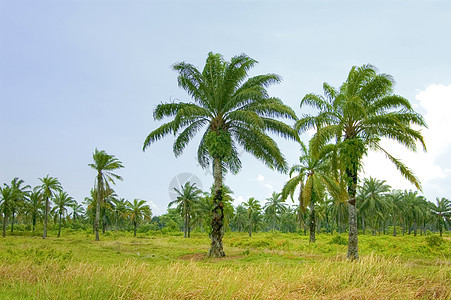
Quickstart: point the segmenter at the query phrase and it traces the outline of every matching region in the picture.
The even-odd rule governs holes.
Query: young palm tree
[[[292,167],[290,171],[290,176],[295,172],[299,174],[289,180],[282,189],[282,199],[286,199],[290,195],[292,199],[297,186],[300,185],[300,194],[299,196],[300,208],[305,210],[308,205],[310,208],[309,225],[310,231],[310,242],[315,242],[315,231],[316,227],[315,212],[315,205],[325,200],[325,193],[326,189],[337,199],[342,199],[345,192],[340,190],[339,183],[333,178],[331,170],[331,155],[334,149],[334,145],[327,145],[322,147],[317,153],[313,153],[312,149],[308,149],[301,141],[301,148],[302,154],[299,159],[300,164]]]
[[[29,185],[23,186],[24,182],[24,181],[16,177],[11,181],[11,185],[13,196],[9,204],[10,213],[12,214],[11,225],[11,232],[13,232],[14,227],[15,215],[19,209],[23,207],[25,205],[26,197],[28,196],[30,187]]]
[[[409,236],[413,226],[414,236],[418,235],[417,234],[418,225],[422,223],[425,212],[428,206],[428,202],[424,196],[418,194],[418,191],[413,191],[409,190],[404,192],[404,204],[406,220]]]
[[[276,224],[280,219],[280,214],[286,210],[288,205],[286,204],[282,198],[282,197],[281,193],[272,192],[274,193],[270,197],[265,200],[267,201],[265,204],[263,208],[265,212],[266,217],[270,226],[272,230],[276,230]]]
[[[122,177],[111,172],[123,168],[122,162],[121,162],[113,155],[109,155],[104,150],[100,151],[96,149],[93,155],[94,163],[88,165],[92,168],[97,171],[96,182],[95,190],[97,191],[96,212],[94,224],[95,238],[96,241],[99,241],[99,231],[100,213],[101,203],[102,205],[106,189],[110,189],[109,183],[115,184],[114,179],[122,180]]]
[[[1,205],[1,209],[3,216],[3,232],[2,236],[6,238],[6,229],[8,218],[10,211],[10,202],[13,201],[14,196],[13,193],[13,189],[9,186],[6,184],[3,185],[5,186],[1,187],[0,186],[1,200],[2,200]]]
[[[345,172],[349,198],[348,202],[349,222],[348,259],[358,259],[357,217],[356,210],[356,193],[358,178],[358,172],[361,167],[362,158],[369,149],[382,151],[395,165],[402,175],[420,189],[420,183],[411,171],[400,160],[395,158],[380,146],[381,138],[393,139],[411,150],[416,151],[416,142],[420,142],[425,149],[424,141],[420,131],[412,129],[411,125],[426,126],[422,116],[416,113],[407,99],[392,94],[394,82],[391,76],[384,74],[377,74],[376,67],[369,65],[358,67],[352,67],[347,79],[338,91],[326,83],[323,84],[325,98],[319,95],[308,94],[301,100],[301,109],[306,105],[312,106],[319,110],[318,115],[305,115],[296,123],[295,128],[302,132],[312,128],[316,129],[312,147],[317,148],[329,141],[335,140],[340,149],[340,166]]]
[[[36,187],[30,194],[28,198],[27,199],[25,206],[25,212],[26,214],[31,216],[32,226],[32,230],[34,233],[36,226],[36,224],[38,219],[42,214],[44,210],[44,206],[42,202],[42,196],[38,189],[40,187]]]
[[[137,226],[141,220],[146,219],[151,220],[151,217],[152,213],[151,208],[147,205],[145,205],[146,201],[144,200],[135,199],[134,198],[133,203],[127,201],[127,205],[128,209],[127,216],[131,218],[130,219],[133,225],[134,229],[134,235],[136,238]]]
[[[39,178],[42,184],[38,188],[38,189],[42,196],[45,201],[44,218],[44,226],[43,239],[46,239],[47,235],[48,214],[50,210],[50,201],[49,201],[54,195],[54,193],[58,191],[58,192],[62,191],[62,187],[61,184],[57,178],[51,177],[48,174],[47,176],[43,178]]]
[[[112,199],[112,200],[114,204],[114,210],[113,212],[115,225],[115,229],[118,230],[119,226],[119,222],[121,225],[121,229],[122,227],[123,221],[126,216],[127,210],[127,201],[123,198],[117,199],[119,198],[117,198]]]
[[[202,193],[202,191],[196,187],[195,183],[191,183],[188,181],[182,186],[181,191],[174,187],[174,191],[179,195],[176,199],[168,204],[168,208],[174,205],[177,205],[176,210],[180,212],[184,221],[184,238],[190,237],[190,220],[193,214],[192,209],[195,203],[199,201]]]
[[[442,237],[443,228],[444,222],[446,217],[450,217],[451,215],[451,201],[445,198],[438,198],[437,196],[436,200],[437,204],[431,203],[432,212],[435,216],[437,221],[437,226],[439,230],[440,234],[440,237]]]
[[[73,198],[69,196],[67,192],[60,191],[54,198],[53,203],[54,201],[55,205],[52,210],[52,213],[58,214],[59,218],[59,224],[58,233],[57,237],[60,237],[61,233],[61,230],[62,216],[67,209],[66,207],[68,207],[76,203],[74,199]]]
[[[165,117],[173,117],[173,120],[162,125],[148,135],[144,143],[144,150],[156,141],[167,135],[177,135],[173,148],[174,154],[178,157],[187,145],[200,130],[204,131],[198,149],[198,160],[201,166],[205,168],[213,164],[214,194],[210,257],[225,257],[222,242],[223,232],[223,203],[222,199],[223,171],[228,170],[235,174],[241,169],[241,162],[237,150],[238,145],[272,168],[282,171],[286,170],[287,164],[275,141],[267,135],[268,131],[293,140],[298,140],[296,132],[289,126],[274,118],[296,119],[294,111],[277,98],[269,97],[266,89],[269,85],[280,82],[280,77],[274,74],[260,75],[248,79],[248,71],[258,62],[243,54],[234,57],[227,63],[220,54],[209,53],[205,66],[202,72],[192,65],[185,62],[174,64],[173,69],[179,73],[178,83],[193,99],[195,103],[176,102],[159,104],[154,111],[154,118],[159,121]]]
[[[253,197],[250,197],[247,202],[243,203],[243,206],[248,209],[247,210],[248,219],[249,225],[248,224],[249,228],[248,229],[249,237],[251,237],[253,228],[252,219],[253,221],[253,215],[256,213],[260,212],[261,208],[260,202]]]
[[[235,230],[240,232],[244,230],[246,226],[247,216],[247,211],[245,207],[241,204],[235,208],[235,211],[232,218],[231,227]]]
[[[75,201],[68,206],[72,209],[72,221],[78,220],[79,218],[85,214],[85,210],[83,206]]]

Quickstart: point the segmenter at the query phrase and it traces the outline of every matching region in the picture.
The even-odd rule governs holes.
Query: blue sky
[[[352,66],[372,63],[382,72],[391,74],[397,82],[395,93],[408,98],[429,123],[429,129],[424,131],[429,152],[425,153],[409,153],[391,142],[385,146],[412,167],[422,181],[425,194],[430,201],[440,196],[450,198],[451,142],[449,113],[451,106],[451,1],[381,1],[250,1],[10,1],[0,0],[0,173],[0,183],[9,183],[13,177],[20,177],[33,187],[39,183],[38,179],[48,174],[59,178],[65,190],[80,203],[87,196],[94,183],[95,172],[88,167],[95,148],[104,150],[120,159],[126,167],[118,172],[125,180],[116,184],[116,194],[129,200],[137,198],[149,201],[156,215],[164,212],[170,200],[168,190],[171,181],[177,174],[188,172],[198,176],[205,190],[213,182],[208,170],[202,170],[195,159],[196,139],[191,143],[181,157],[175,158],[172,152],[172,138],[168,137],[143,152],[142,145],[147,134],[161,124],[153,120],[152,111],[158,103],[174,100],[190,101],[189,96],[177,86],[176,73],[170,69],[175,62],[186,61],[202,68],[209,51],[220,53],[227,59],[243,52],[260,62],[250,74],[277,73],[283,77],[282,83],[269,89],[270,94],[280,98],[300,115],[299,102],[306,93],[321,93],[323,81],[337,87],[343,82]],[[237,175],[227,175],[225,182],[234,192],[237,203],[254,195],[261,203],[275,191],[279,191],[288,177],[270,170],[250,155],[243,154],[243,170]],[[398,176],[395,169],[378,154],[369,154],[364,175],[386,180],[395,188],[409,189],[414,188]],[[296,163],[300,148],[294,143],[276,139],[291,164]]]

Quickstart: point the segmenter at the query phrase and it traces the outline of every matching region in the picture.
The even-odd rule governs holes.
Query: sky
[[[88,166],[95,149],[103,150],[121,160],[126,168],[117,171],[125,180],[116,182],[115,190],[120,198],[147,200],[155,215],[164,214],[173,195],[170,191],[174,183],[191,178],[206,191],[213,184],[211,171],[202,169],[196,161],[198,138],[192,141],[181,156],[176,158],[172,152],[173,136],[168,136],[142,152],[143,142],[147,135],[163,123],[153,119],[152,113],[158,103],[173,101],[191,102],[189,95],[177,85],[177,73],[170,68],[175,63],[184,61],[203,69],[208,52],[221,53],[226,60],[243,53],[260,62],[248,73],[252,76],[269,73],[279,74],[283,79],[281,83],[268,89],[270,95],[279,98],[300,116],[308,111],[299,107],[300,101],[307,93],[321,94],[324,81],[338,88],[345,80],[351,67],[369,64],[376,66],[380,72],[392,75],[396,82],[395,93],[409,99],[417,112],[422,113],[429,127],[422,130],[429,151],[410,152],[394,142],[384,141],[385,148],[406,163],[421,180],[424,195],[432,202],[437,197],[451,198],[451,117],[451,2],[446,0],[410,0],[370,1],[326,0],[296,1],[278,0],[204,1],[170,0],[156,1],[76,0],[72,1],[0,0],[0,184],[9,182],[17,176],[33,187],[40,184],[40,179],[48,174],[59,179],[65,191],[80,203],[88,196],[94,184],[96,172]],[[232,189],[236,205],[253,196],[263,204],[274,191],[279,192],[289,176],[272,170],[249,154],[241,152],[243,168],[237,175],[227,174],[224,183]],[[369,153],[362,176],[379,178],[397,189],[414,189],[380,153]],[[298,144],[274,137],[290,165],[297,163],[300,152]],[[302,138],[306,142],[309,137],[306,133]]]

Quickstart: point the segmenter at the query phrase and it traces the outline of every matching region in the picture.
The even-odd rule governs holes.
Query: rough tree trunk
[[[61,226],[62,214],[60,211],[59,218],[59,228],[57,237],[60,237],[61,231]]]
[[[4,213],[3,216],[4,216],[3,221],[3,231],[2,236],[5,237],[6,237],[6,233],[7,221],[8,218],[7,213]]]
[[[211,241],[211,247],[209,251],[208,256],[214,258],[218,258],[225,257],[225,254],[223,250],[223,240],[222,242],[223,234],[223,220],[224,216],[223,209],[224,206],[222,200],[222,183],[223,179],[221,158],[214,158],[213,166],[214,184],[214,190],[212,226]]]
[[[309,242],[313,243],[316,241],[315,232],[316,227],[315,210],[315,206],[313,201],[311,201],[310,204],[310,208],[309,223],[309,227],[310,233]]]
[[[99,236],[100,210],[100,206],[103,199],[103,179],[101,174],[99,171],[97,178],[97,195],[96,212],[94,225],[95,235],[95,240],[98,241],[100,240]]]
[[[348,201],[349,223],[348,247],[347,258],[353,260],[359,260],[358,251],[358,232],[357,221],[356,198],[357,176],[357,168],[347,169],[348,178],[350,179],[350,184],[348,185],[349,203]]]
[[[47,235],[47,231],[48,215],[49,205],[49,201],[48,197],[46,197],[45,208],[44,225],[43,239],[46,239]]]

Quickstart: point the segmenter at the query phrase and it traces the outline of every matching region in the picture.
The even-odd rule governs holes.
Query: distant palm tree
[[[247,207],[248,223],[249,221],[248,228],[249,226],[248,230],[249,236],[250,238],[252,234],[253,224],[252,225],[253,216],[254,214],[260,212],[261,208],[260,202],[253,197],[252,197],[248,199],[248,201],[243,203],[243,205],[246,209]]]
[[[431,203],[431,206],[432,212],[435,216],[437,221],[437,226],[439,230],[440,234],[440,237],[442,237],[443,228],[444,222],[446,217],[450,217],[451,215],[451,201],[445,198],[438,198],[437,196],[436,201],[437,204]]]
[[[39,192],[37,188],[35,188],[30,194],[28,198],[27,199],[25,206],[25,212],[26,214],[31,216],[32,224],[32,231],[34,232],[36,227],[37,219],[41,216],[43,211],[44,211],[44,206],[42,202],[42,196],[40,192]]]
[[[85,214],[85,210],[83,206],[75,201],[70,205],[69,206],[72,210],[72,221],[74,221],[78,219]]]
[[[383,219],[386,212],[388,211],[389,205],[386,199],[386,195],[390,192],[391,186],[387,185],[385,180],[378,180],[372,177],[368,178],[365,178],[363,185],[359,190],[357,195],[357,199],[359,202],[359,211],[362,216],[363,221],[363,217],[367,217],[371,221],[372,231],[372,235],[375,236],[378,223]]]
[[[127,211],[127,201],[123,198],[114,198],[112,200],[114,204],[114,212],[113,210],[115,225],[116,230],[118,230],[120,222],[122,227],[122,222],[126,215]]]
[[[62,187],[61,184],[57,178],[51,177],[48,174],[47,176],[43,178],[39,178],[42,184],[41,185],[38,189],[42,196],[45,201],[44,218],[44,226],[43,239],[46,239],[47,235],[48,214],[50,210],[50,203],[49,199],[53,197],[55,192],[60,191],[62,191]]]
[[[414,236],[418,235],[417,234],[417,229],[419,224],[423,221],[422,219],[426,210],[428,203],[424,196],[418,194],[418,191],[404,191],[404,204],[406,220],[409,236],[413,226]]]
[[[316,153],[306,147],[304,143],[300,142],[301,146],[301,155],[299,159],[300,164],[292,167],[290,171],[290,176],[294,173],[298,174],[291,178],[285,185],[282,190],[282,198],[285,199],[290,195],[292,199],[297,186],[300,185],[300,191],[299,200],[300,208],[305,210],[308,205],[310,208],[309,224],[310,230],[310,242],[315,242],[315,231],[316,227],[315,210],[315,205],[325,200],[326,190],[337,199],[344,199],[346,195],[345,190],[341,189],[338,181],[333,178],[331,155],[334,149],[334,145],[328,145],[322,146]]]
[[[104,150],[100,151],[96,149],[93,155],[93,159],[94,163],[88,165],[92,168],[97,171],[96,181],[96,185],[95,190],[97,191],[96,212],[94,224],[95,236],[95,240],[100,241],[99,234],[100,210],[103,203],[104,196],[107,189],[110,189],[109,182],[114,183],[114,179],[122,180],[122,177],[111,172],[119,169],[124,167],[120,161],[113,155],[109,155]]]
[[[10,206],[9,208],[12,215],[11,224],[11,232],[13,232],[14,227],[15,215],[17,211],[25,205],[25,201],[27,196],[28,196],[30,187],[29,185],[23,186],[24,182],[23,180],[16,177],[11,181],[11,185],[13,196],[10,202]]]
[[[67,209],[68,208],[65,208],[70,206],[74,203],[76,203],[74,199],[73,198],[69,196],[67,192],[60,191],[54,198],[53,202],[55,203],[55,207],[53,207],[52,212],[53,213],[58,214],[59,218],[59,224],[58,233],[57,237],[60,237],[61,233],[61,230],[62,216]]]
[[[274,230],[276,229],[276,224],[280,219],[280,214],[286,210],[288,205],[286,204],[282,198],[280,193],[273,192],[272,196],[266,199],[267,202],[265,204],[263,208],[265,212],[265,214],[269,222],[271,229]]]
[[[234,229],[240,232],[244,230],[246,225],[247,217],[247,211],[245,207],[241,204],[235,208],[235,212],[232,219],[232,222]]]
[[[296,132],[289,126],[274,118],[287,118],[292,120],[296,119],[294,111],[276,98],[269,97],[266,89],[269,85],[280,82],[280,77],[274,74],[260,75],[248,78],[248,71],[258,62],[243,54],[234,57],[227,63],[220,54],[209,53],[203,71],[199,71],[196,67],[185,62],[174,64],[173,69],[179,73],[178,83],[193,99],[195,103],[174,102],[159,104],[154,111],[154,118],[159,121],[165,117],[173,117],[173,120],[162,125],[148,135],[144,143],[144,150],[156,141],[167,135],[177,135],[173,149],[174,155],[179,156],[187,145],[199,131],[204,130],[198,149],[198,160],[203,169],[213,164],[214,189],[211,243],[209,257],[224,257],[222,238],[223,234],[224,204],[222,197],[223,179],[223,171],[228,170],[236,174],[241,168],[241,161],[238,155],[237,146],[242,146],[244,150],[252,154],[270,167],[282,171],[287,170],[287,164],[275,141],[266,133],[270,132],[294,140],[298,139]]]
[[[387,194],[386,199],[388,203],[390,208],[393,226],[393,236],[397,236],[397,232],[396,227],[399,221],[403,220],[404,203],[403,198],[403,193],[399,190],[392,190],[391,192]]]
[[[2,200],[1,205],[1,209],[3,216],[3,232],[2,236],[6,238],[6,230],[7,222],[10,211],[10,202],[13,201],[13,197],[14,197],[12,188],[6,184],[3,185],[5,186],[1,187],[0,186],[1,200]]]
[[[151,208],[147,205],[145,200],[134,199],[132,203],[127,201],[127,206],[128,210],[127,215],[130,219],[133,225],[134,231],[134,235],[136,238],[137,226],[143,219],[151,220],[151,217],[152,213]]]
[[[356,194],[358,179],[358,172],[361,168],[362,160],[368,149],[381,151],[393,162],[402,175],[420,189],[420,182],[409,168],[382,148],[380,142],[382,138],[394,140],[412,150],[416,150],[416,142],[420,142],[425,150],[425,144],[420,131],[412,128],[412,126],[426,126],[422,116],[415,112],[407,99],[393,94],[394,79],[388,74],[377,74],[376,68],[370,64],[359,67],[352,67],[346,80],[338,91],[326,83],[323,84],[325,97],[313,94],[308,94],[301,100],[301,110],[305,104],[318,109],[318,115],[304,115],[294,126],[301,132],[311,129],[316,129],[312,146],[314,150],[330,141],[335,141],[339,149],[340,167],[345,175],[349,198],[348,204],[349,226],[348,251],[347,257],[351,259],[358,259],[358,249],[356,199]]]
[[[195,183],[191,183],[188,181],[182,186],[180,190],[176,188],[173,189],[178,195],[176,199],[168,204],[168,208],[174,205],[177,205],[176,209],[182,216],[185,222],[184,229],[184,238],[190,237],[190,220],[193,214],[192,209],[196,202],[199,202],[202,192],[199,188],[196,187]]]

